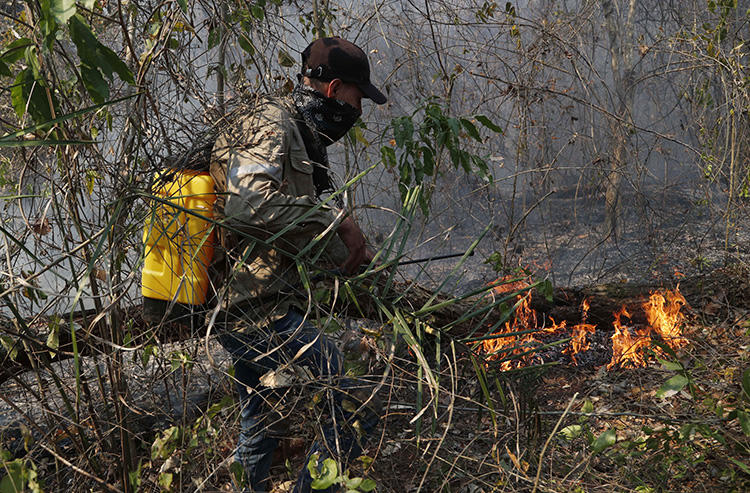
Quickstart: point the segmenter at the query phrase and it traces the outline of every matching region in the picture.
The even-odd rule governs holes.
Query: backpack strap
[[[229,258],[229,253],[237,244],[236,236],[232,232],[217,224],[215,231],[217,242],[217,248],[214,249],[214,255],[211,264],[211,277],[215,286],[221,285],[229,273],[231,269]],[[215,161],[211,161],[209,169],[209,173],[214,182],[214,187],[216,195],[216,200],[213,205],[214,211],[214,219],[219,224],[225,219],[224,208],[226,202],[227,186],[227,169],[225,164]]]

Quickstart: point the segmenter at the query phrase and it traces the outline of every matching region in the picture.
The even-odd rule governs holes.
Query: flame
[[[533,356],[529,351],[535,339],[532,333],[520,333],[537,327],[537,312],[530,307],[530,291],[517,297],[517,305],[514,318],[506,322],[500,330],[496,331],[493,335],[502,336],[481,341],[481,348],[488,355],[487,360],[502,360],[499,365],[501,370],[505,371],[523,366],[530,363]]]
[[[688,342],[683,336],[680,328],[685,317],[681,310],[683,306],[687,304],[686,299],[679,291],[679,285],[675,291],[667,291],[665,296],[658,292],[652,293],[648,302],[644,303],[643,307],[646,314],[649,326],[673,349],[686,346]]]
[[[644,354],[645,349],[650,346],[650,337],[642,331],[638,331],[633,335],[628,327],[621,322],[621,317],[632,317],[624,305],[620,310],[614,314],[613,328],[616,330],[611,339],[613,352],[612,358],[610,362],[607,366],[608,370],[618,365],[622,367],[640,367],[646,365]]]
[[[590,344],[587,339],[587,335],[595,333],[596,325],[586,323],[588,319],[588,311],[590,307],[589,299],[585,298],[582,303],[582,323],[572,327],[571,341],[569,346],[563,350],[563,354],[568,354],[575,365],[579,364],[578,363],[575,355],[590,348]]]
[[[571,340],[562,353],[569,356],[574,365],[579,364],[576,356],[590,348],[589,335],[595,333],[596,325],[588,323],[589,300],[584,298],[581,308],[581,323],[569,328],[564,320],[559,323],[550,318],[552,324],[540,327],[538,314],[531,306],[531,292],[518,295],[513,319],[505,322],[501,328],[493,333],[496,337],[477,342],[476,346],[484,353],[487,360],[499,361],[499,369],[504,371],[522,367],[530,364],[542,362],[540,356],[533,349],[544,343],[535,337],[536,333],[552,334],[569,329]],[[652,338],[659,337],[673,350],[688,344],[680,329],[685,319],[682,309],[687,303],[678,286],[674,291],[653,291],[646,302],[642,304],[648,324],[640,328],[625,323],[624,319],[632,319],[625,306],[613,314],[612,358],[607,366],[608,370],[616,367],[631,368],[647,366],[647,351],[650,347],[657,355],[663,355],[663,351],[658,346],[652,347]],[[500,295],[528,287],[529,279],[501,284],[493,288],[492,294]],[[509,275],[501,281],[511,281]]]
[[[564,321],[558,324],[551,318],[551,325],[540,327],[537,313],[531,306],[531,291],[517,296],[517,306],[512,320],[506,322],[502,328],[492,334],[499,337],[484,340],[479,343],[488,360],[502,360],[499,364],[500,369],[504,371],[525,366],[537,362],[541,362],[539,356],[533,352],[533,348],[543,343],[536,338],[533,332],[538,331],[548,334],[553,334],[565,330],[568,322]],[[573,362],[577,364],[575,354],[588,349],[587,335],[595,331],[595,325],[585,323],[589,307],[588,299],[582,302],[583,322],[571,328],[572,336],[569,346],[564,349],[564,353],[570,355]],[[528,279],[498,285],[491,291],[495,294],[503,294],[528,287]],[[510,276],[502,279],[509,280]]]
[[[645,354],[647,349],[651,347],[651,342],[655,335],[659,337],[671,348],[675,350],[688,344],[688,340],[681,333],[681,327],[685,317],[681,310],[686,303],[684,296],[680,293],[679,286],[673,291],[668,291],[664,294],[658,291],[651,293],[648,301],[642,304],[647,320],[647,327],[640,329],[630,330],[620,322],[622,316],[630,317],[624,306],[616,313],[613,325],[615,332],[612,337],[613,355],[606,369],[610,369],[618,365],[622,367],[645,367],[647,363]],[[664,351],[655,345],[652,350],[659,355],[664,355]]]

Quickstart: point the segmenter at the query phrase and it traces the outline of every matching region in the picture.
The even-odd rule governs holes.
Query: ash
[[[422,258],[441,253],[463,252],[489,224],[494,223],[478,245],[473,256],[460,263],[456,260],[439,261],[400,268],[402,276],[428,286],[441,286],[444,290],[459,294],[478,288],[519,267],[530,268],[536,279],[549,278],[556,287],[576,287],[615,282],[645,283],[695,275],[736,262],[750,262],[750,214],[743,212],[747,204],[738,203],[731,221],[727,221],[724,202],[706,203],[688,192],[649,190],[622,195],[623,212],[614,233],[607,231],[604,225],[603,200],[596,196],[580,198],[564,188],[550,196],[517,227],[502,226],[500,217],[481,211],[481,201],[475,201],[471,215],[447,214],[431,216],[423,234],[431,239],[409,250],[407,258]],[[505,272],[497,272],[487,260],[496,253]],[[447,276],[452,281],[443,283]]]
[[[602,366],[607,364],[611,361],[612,355],[612,344],[611,337],[613,332],[597,329],[594,333],[588,335],[589,349],[575,354],[575,362],[570,355],[563,352],[569,347],[569,343],[565,343],[549,347],[544,347],[569,336],[569,334],[564,332],[538,337],[540,341],[537,345],[540,349],[535,356],[535,363],[539,364],[555,362],[566,365],[577,366],[581,368],[593,368]]]

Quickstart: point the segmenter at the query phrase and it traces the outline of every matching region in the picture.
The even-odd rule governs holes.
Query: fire
[[[684,297],[679,291],[679,286],[674,292],[668,291],[665,296],[658,292],[651,294],[648,302],[644,303],[643,307],[646,313],[649,326],[653,328],[670,347],[674,349],[681,347],[686,346],[688,341],[682,335],[680,327],[685,317],[681,310],[687,303]]]
[[[651,341],[654,336],[660,337],[670,348],[675,349],[685,346],[688,342],[681,332],[681,326],[685,317],[681,310],[686,303],[684,296],[680,293],[679,286],[673,291],[668,291],[664,294],[658,291],[651,294],[648,301],[642,304],[647,319],[648,327],[631,331],[620,323],[621,316],[631,317],[623,307],[615,316],[614,327],[616,333],[612,336],[613,352],[612,360],[607,366],[608,370],[616,366],[645,367],[647,363],[645,357],[645,352],[651,345]],[[656,346],[652,349],[656,354],[663,355],[663,350]]]
[[[516,309],[512,320],[505,322],[504,326],[493,334],[500,337],[484,340],[479,343],[488,360],[501,360],[499,364],[500,369],[504,371],[525,366],[539,361],[539,357],[535,353],[533,349],[544,343],[534,337],[537,331],[547,334],[554,334],[566,329],[567,321],[557,324],[552,318],[549,326],[540,326],[537,313],[531,306],[531,292],[518,295]],[[588,300],[584,300],[582,306],[583,314],[582,318],[584,323],[571,327],[572,336],[570,344],[563,352],[569,354],[574,363],[577,364],[575,354],[588,349],[587,335],[594,332],[596,326],[585,323],[589,307]],[[528,287],[528,281],[522,280],[499,285],[492,290],[494,294],[503,294]]]
[[[611,369],[618,365],[624,367],[628,366],[635,367],[645,366],[646,362],[644,354],[645,350],[650,346],[650,338],[647,331],[640,330],[632,334],[628,327],[622,324],[621,319],[623,317],[630,319],[631,316],[624,306],[614,314],[613,328],[616,330],[611,339],[613,352],[611,362],[607,365],[607,369]]]
[[[578,364],[576,356],[590,348],[589,335],[596,333],[596,325],[588,323],[589,300],[584,298],[581,308],[581,323],[569,328],[565,320],[559,323],[551,319],[551,324],[544,327],[544,318],[541,326],[537,313],[531,306],[531,292],[519,294],[516,300],[517,305],[513,319],[506,322],[493,335],[498,337],[482,340],[476,344],[486,355],[487,360],[497,361],[501,370],[506,371],[542,361],[533,349],[545,344],[534,336],[541,334],[553,334],[568,330],[571,338],[563,353],[569,356],[574,364]],[[652,347],[652,338],[660,338],[670,347],[674,349],[687,345],[687,339],[682,335],[681,327],[685,319],[682,309],[687,303],[678,286],[674,291],[654,292],[642,306],[646,315],[647,326],[639,328],[624,322],[632,318],[625,306],[613,314],[612,358],[606,369],[618,367],[642,367],[647,365],[647,351],[650,347],[657,355],[664,352],[658,347]],[[493,289],[494,294],[506,294],[529,286],[529,281],[523,280],[500,285]]]
[[[575,365],[577,365],[577,360],[575,355],[590,348],[590,344],[587,339],[588,334],[594,334],[596,327],[596,325],[586,323],[588,318],[588,310],[590,309],[590,305],[588,299],[584,299],[582,303],[582,323],[577,325],[572,328],[571,341],[569,346],[563,350],[563,354],[568,354]]]
[[[533,333],[522,333],[537,328],[537,312],[530,307],[530,291],[523,295],[519,295],[513,321],[507,321],[501,329],[493,334],[501,337],[485,340],[480,343],[484,352],[488,354],[488,360],[502,360],[499,367],[504,371],[523,366],[531,362],[532,355],[529,351],[535,341]]]

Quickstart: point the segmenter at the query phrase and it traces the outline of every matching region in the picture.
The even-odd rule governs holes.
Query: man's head
[[[368,98],[379,104],[385,103],[388,99],[370,81],[370,69],[366,54],[354,44],[339,37],[317,39],[302,52],[302,75],[311,81],[310,85],[325,95],[348,103],[361,111],[361,98]]]

